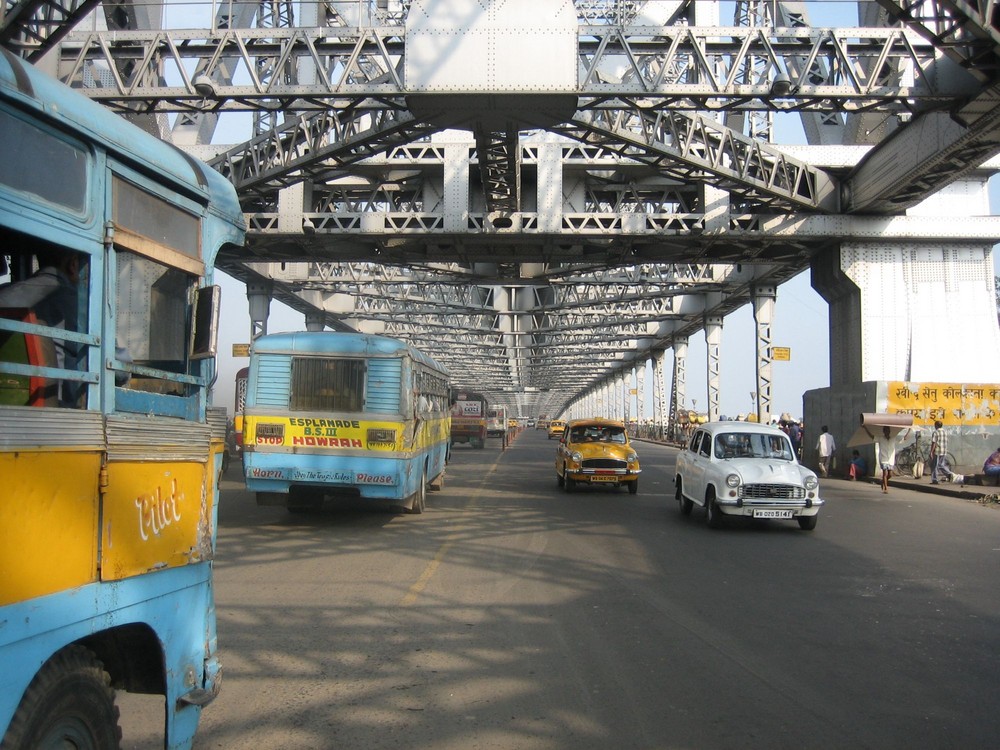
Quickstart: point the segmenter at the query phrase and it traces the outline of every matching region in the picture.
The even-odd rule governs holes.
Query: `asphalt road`
[[[256,506],[233,468],[223,485],[216,579],[223,687],[220,697],[204,711],[195,747],[204,748],[509,750],[615,748],[995,748],[1000,734],[997,688],[1000,671],[1000,510],[967,500],[823,479],[824,507],[816,531],[804,532],[793,522],[737,522],[717,531],[707,529],[701,509],[682,517],[672,496],[675,449],[640,443],[643,472],[638,495],[602,489],[565,494],[555,486],[554,445],[541,431],[527,431],[504,453],[493,439],[485,450],[456,446],[443,490],[429,495],[427,513],[417,517],[343,506],[307,516]],[[126,750],[158,747],[159,707],[132,696],[121,697]]]

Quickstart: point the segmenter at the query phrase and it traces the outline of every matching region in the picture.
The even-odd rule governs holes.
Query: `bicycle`
[[[895,465],[897,475],[909,475],[916,479],[921,478],[925,472],[930,472],[930,444],[923,445],[918,432],[913,443],[897,451]],[[949,466],[955,467],[955,457],[949,452],[945,452],[944,456]]]

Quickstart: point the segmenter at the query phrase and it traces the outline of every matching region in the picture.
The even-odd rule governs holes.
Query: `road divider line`
[[[440,566],[442,561],[458,539],[461,532],[452,532],[439,547],[431,561],[427,565],[415,582],[410,586],[406,594],[400,602],[400,606],[413,606]],[[472,494],[462,513],[464,513],[474,509],[483,491],[488,478],[495,473],[503,454],[501,454],[484,475],[479,485]]]

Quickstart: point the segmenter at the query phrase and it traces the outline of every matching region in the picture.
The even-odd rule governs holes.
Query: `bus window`
[[[355,359],[294,358],[292,364],[292,382],[289,407],[292,411],[334,411],[358,413],[364,411],[365,360]]]
[[[57,331],[46,331],[43,327],[74,332],[86,331],[87,314],[87,267],[85,257],[73,252],[45,246],[35,251],[10,256],[10,282],[0,285],[0,317],[28,324],[30,329],[19,331],[0,330],[0,360],[10,363],[75,371],[82,369],[85,352],[84,344],[61,337]],[[47,378],[38,373],[21,375],[11,374],[4,378],[3,404],[16,405],[83,407],[85,390],[79,381]]]
[[[191,303],[194,280],[185,273],[131,253],[119,252],[117,257],[118,279],[116,345],[124,349],[133,363],[175,373],[184,373],[187,369],[187,350]],[[150,377],[134,377],[129,384],[131,389],[184,395],[184,384]]]

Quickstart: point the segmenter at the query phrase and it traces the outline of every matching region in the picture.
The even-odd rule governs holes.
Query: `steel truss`
[[[813,255],[844,239],[873,236],[993,242],[1000,234],[994,222],[970,220],[951,228],[899,214],[1000,151],[999,35],[993,2],[878,2],[898,27],[873,28],[811,29],[802,3],[737,4],[737,26],[698,26],[695,3],[678,2],[658,24],[642,24],[648,3],[617,0],[578,0],[576,110],[569,118],[552,114],[546,135],[515,121],[485,130],[448,113],[448,102],[429,97],[415,110],[405,83],[407,2],[391,11],[363,2],[349,19],[338,4],[325,5],[308,22],[282,2],[220,4],[208,30],[161,29],[132,1],[105,3],[90,28],[69,29],[99,4],[22,1],[0,4],[0,44],[32,60],[48,57],[64,80],[110,107],[187,146],[210,144],[221,116],[251,112],[257,120],[251,139],[210,153],[214,166],[233,181],[243,198],[252,238],[244,254],[219,259],[222,268],[333,327],[375,330],[410,340],[452,368],[458,379],[516,407],[556,415],[587,391],[621,399],[622,378],[655,355],[660,373],[664,349],[675,348],[673,393],[683,401],[685,342],[710,321],[714,331],[728,313],[807,267]],[[790,113],[802,117],[813,143],[871,144],[871,152],[837,168],[766,143],[762,119]],[[467,144],[446,146],[430,139],[445,126],[473,129]],[[554,105],[551,97],[521,93],[525,108],[545,113]],[[678,404],[658,405],[676,426]],[[768,338],[766,315],[758,323],[759,348]],[[172,135],[163,125],[176,112]]]

